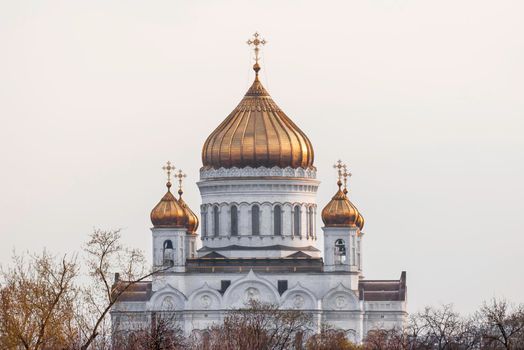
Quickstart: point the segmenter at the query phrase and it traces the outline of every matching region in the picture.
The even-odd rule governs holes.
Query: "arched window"
[[[314,214],[313,207],[309,207],[308,212],[309,230],[309,235],[312,239],[314,236],[314,230],[315,232],[314,225]]]
[[[171,240],[165,240],[163,244],[163,265],[166,266],[173,266],[174,264],[174,252],[173,245]]]
[[[260,207],[257,205],[253,205],[252,210],[251,208],[252,224],[252,234],[255,235],[259,235],[260,233]]]
[[[278,205],[274,207],[274,235],[282,235],[282,210],[280,205]]]
[[[335,256],[335,264],[343,264],[346,260],[346,248],[344,240],[338,238],[335,242],[335,248],[334,246]]]
[[[293,232],[294,236],[300,236],[301,234],[301,207],[298,205],[297,204],[294,208],[294,214],[293,212],[294,219],[293,223],[294,221]]]
[[[202,223],[202,236],[205,237],[207,236],[207,211],[204,206],[201,211]]]
[[[215,206],[213,209],[213,217],[214,215],[213,222],[214,225],[213,230],[214,235],[216,238],[219,234],[219,227],[220,223],[219,216],[219,210],[218,206]]]
[[[230,211],[231,231],[231,235],[233,236],[237,236],[238,234],[238,209],[236,206],[232,206]]]

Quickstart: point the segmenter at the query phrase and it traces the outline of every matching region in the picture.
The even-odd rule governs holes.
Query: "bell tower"
[[[348,179],[351,175],[348,171],[346,165],[339,160],[334,166],[337,170],[338,176],[338,189],[332,199],[322,211],[322,219],[325,225],[323,228],[324,234],[324,271],[328,272],[337,271],[343,271],[350,272],[352,276],[350,284],[356,288],[360,276],[362,271],[362,232],[364,221],[363,217],[353,203],[351,203],[347,195],[348,191],[347,186]]]
[[[153,224],[152,232],[153,238],[153,266],[158,267],[167,268],[171,267],[176,272],[185,272],[186,259],[194,257],[196,253],[195,240],[196,242],[196,230],[198,226],[198,220],[196,216],[182,199],[182,179],[186,176],[180,170],[176,176],[179,182],[179,200],[171,192],[172,185],[171,180],[172,171],[176,168],[169,162],[162,168],[167,174],[167,191],[160,201],[154,208],[151,213],[151,220]]]

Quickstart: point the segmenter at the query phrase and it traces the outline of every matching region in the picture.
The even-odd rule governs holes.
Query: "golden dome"
[[[150,215],[154,228],[184,228],[187,224],[187,217],[185,211],[171,192],[170,193],[171,182],[167,182],[166,187],[167,185],[168,190],[159,203],[155,206]]]
[[[342,182],[338,181],[338,190],[331,200],[322,211],[322,219],[326,227],[357,227],[361,230],[364,225],[364,219],[357,209],[350,201],[347,196],[347,190],[341,190]]]
[[[275,103],[262,85],[258,78],[258,71],[260,67],[257,62],[254,67],[257,74],[253,83],[239,104],[219,126],[213,131],[204,144],[202,154],[202,160],[204,168],[258,167],[262,166],[270,168],[276,166],[282,168],[290,167],[295,168],[313,168],[314,154],[312,144],[308,138]]]
[[[189,234],[196,234],[199,225],[199,221],[197,216],[189,207],[182,198],[182,193],[183,195],[182,189],[177,192],[179,193],[179,197],[178,202],[183,209],[185,213],[187,219],[187,223],[186,226]]]

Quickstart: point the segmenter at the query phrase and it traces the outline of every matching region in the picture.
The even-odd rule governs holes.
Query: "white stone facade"
[[[323,228],[324,247],[317,247],[318,211],[316,197],[318,186],[315,170],[267,168],[223,169],[202,170],[198,185],[202,196],[200,228],[201,248],[196,251],[197,235],[190,235],[182,229],[153,229],[153,262],[158,266],[171,264],[172,268],[154,276],[151,282],[141,284],[136,290],[117,303],[111,313],[115,329],[127,329],[148,323],[151,312],[168,310],[177,313],[186,334],[205,329],[215,322],[220,322],[229,309],[242,307],[250,298],[277,304],[283,309],[299,309],[312,314],[318,328],[323,322],[345,330],[351,339],[359,343],[370,329],[401,327],[407,315],[405,274],[398,280],[364,280],[362,273],[362,249],[363,233],[354,228]]]

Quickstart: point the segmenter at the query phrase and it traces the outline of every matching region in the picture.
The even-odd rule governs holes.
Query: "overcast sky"
[[[396,279],[406,269],[410,312],[429,304],[453,302],[459,311],[470,312],[493,295],[524,303],[524,98],[524,3],[520,1],[443,0],[273,1],[21,1],[1,0],[0,5],[0,211],[0,263],[8,263],[13,250],[65,252],[78,250],[92,228],[123,228],[124,241],[151,254],[150,211],[165,192],[162,167],[167,159],[187,173],[186,200],[196,212],[200,203],[197,180],[202,145],[209,134],[239,102],[252,79],[251,54],[245,42],[257,29],[268,42],[263,53],[261,79],[279,106],[308,134],[315,148],[320,187],[317,202],[321,209],[336,190],[333,162],[341,157],[352,170],[350,197],[366,218],[364,249],[364,276],[373,279]]]

